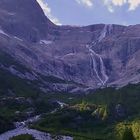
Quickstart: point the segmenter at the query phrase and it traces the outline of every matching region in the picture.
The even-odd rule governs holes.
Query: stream
[[[12,130],[10,130],[0,135],[0,140],[9,140],[11,137],[16,136],[23,134],[29,134],[33,136],[36,140],[54,140],[51,135],[51,134],[39,131],[34,129],[31,129],[27,126],[30,124],[32,124],[38,121],[41,117],[41,115],[37,115],[37,116],[32,117],[24,121],[20,122],[15,122],[14,124],[16,128]],[[56,136],[57,138],[57,140],[73,140],[73,138],[68,136]],[[49,113],[53,113],[56,112],[56,108],[54,111],[53,111]]]

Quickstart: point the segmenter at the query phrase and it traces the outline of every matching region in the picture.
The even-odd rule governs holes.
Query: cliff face
[[[43,89],[46,90],[47,88],[60,91],[63,90],[74,92],[80,90],[84,91],[91,88],[98,88],[104,86],[123,86],[129,83],[136,83],[140,81],[140,62],[139,64],[140,56],[140,25],[131,26],[107,25],[102,24],[94,25],[83,27],[61,26],[56,26],[46,17],[38,4],[35,0],[0,0],[0,50],[4,51],[11,55],[15,60],[22,64],[26,67],[30,69],[39,76],[40,74],[46,76],[53,76],[65,81],[64,83],[50,84],[44,81]]]
[[[34,42],[38,41],[41,38],[46,38],[48,33],[49,27],[49,26],[53,25],[45,16],[43,12],[38,3],[34,0],[1,0],[0,3],[0,24],[3,29],[7,32],[12,35],[17,36],[23,39]]]

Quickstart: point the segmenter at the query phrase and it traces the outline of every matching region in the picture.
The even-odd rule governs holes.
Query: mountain
[[[0,5],[0,16],[1,28],[9,34],[16,36],[22,39],[24,39],[28,41],[36,42],[41,38],[46,38],[48,33],[48,28],[52,25],[53,25],[44,15],[42,10],[39,6],[37,2],[34,0],[16,0],[12,1],[6,0],[1,0]]]
[[[29,81],[35,83],[38,88],[45,92],[55,91],[75,92],[82,92],[97,88],[109,86],[121,87],[130,83],[136,83],[140,82],[140,62],[139,64],[140,56],[140,25],[127,26],[115,25],[110,25],[100,24],[81,27],[65,26],[58,26],[54,24],[44,15],[43,11],[36,0],[1,0],[0,3],[0,70],[6,71],[12,75],[21,79],[29,83]]]

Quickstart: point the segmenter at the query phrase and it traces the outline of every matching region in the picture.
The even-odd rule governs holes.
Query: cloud
[[[44,0],[37,0],[37,1],[41,7],[44,12],[45,15],[54,23],[58,25],[62,25],[61,24],[57,18],[52,15],[51,9],[48,5]]]
[[[112,6],[111,5],[107,5],[108,9],[109,12],[112,13],[114,12],[114,10]]]
[[[129,9],[127,10],[131,11],[136,9],[140,4],[140,0],[103,0],[103,1],[105,5],[105,7],[106,5],[108,9],[111,13],[115,11],[115,7],[119,6],[120,7],[121,7],[127,4],[129,7]]]
[[[75,1],[79,4],[81,4],[87,7],[92,7],[93,5],[93,0],[77,0]]]
[[[103,0],[103,1],[105,5],[106,6],[107,6],[109,12],[113,13],[115,11],[115,7],[118,6],[120,7],[127,3],[127,0]]]
[[[121,7],[127,4],[129,7],[129,9],[127,10],[131,11],[136,9],[140,4],[140,0],[101,0],[99,1],[103,1],[104,5],[107,6],[109,12],[113,13],[115,11],[115,7]],[[77,3],[83,5],[87,7],[92,7],[93,6],[93,2],[96,0],[75,0]]]
[[[125,4],[126,4],[127,0],[112,0],[112,4],[114,4],[116,6],[121,6]]]
[[[135,10],[140,4],[140,0],[128,0],[129,6],[130,4],[129,8],[130,12],[132,10]]]

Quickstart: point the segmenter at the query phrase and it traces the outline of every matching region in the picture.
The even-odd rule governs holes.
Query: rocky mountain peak
[[[75,92],[82,91],[86,91],[90,89],[99,88],[109,86],[121,87],[130,83],[136,83],[140,82],[140,62],[139,64],[140,56],[140,25],[126,26],[116,25],[108,24],[110,25],[100,24],[87,26],[83,27],[69,26],[56,26],[44,15],[43,11],[39,5],[36,0],[0,0],[0,49],[5,51],[12,56],[26,67],[30,69],[35,73],[40,74],[44,76],[50,77],[57,83],[51,84],[45,80],[43,80],[43,84],[38,87],[46,91],[51,90]]]
[[[54,24],[44,15],[43,11],[39,5],[36,0],[1,0],[0,3],[0,25],[3,30],[8,33],[19,37],[20,38],[25,39],[32,42],[36,42],[41,38],[46,38],[50,27],[54,26]]]

